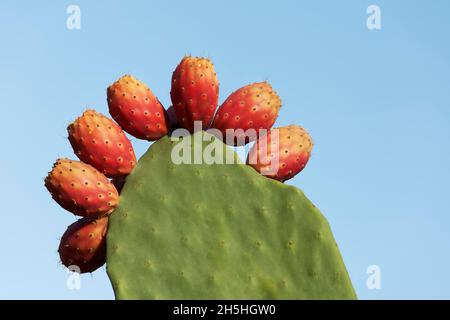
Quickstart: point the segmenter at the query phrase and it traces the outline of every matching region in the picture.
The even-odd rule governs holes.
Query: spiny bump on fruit
[[[270,130],[268,134],[259,137],[255,144],[249,152],[247,159],[247,163],[257,171],[268,177],[282,182],[292,178],[297,174],[304,169],[310,157],[313,146],[313,142],[310,136],[303,127],[295,125],[291,125]],[[278,134],[278,143],[275,135]]]
[[[118,205],[118,192],[114,186],[106,176],[93,167],[82,162],[68,159],[58,159],[54,164],[52,169],[45,179],[45,185],[55,201],[63,208],[79,216],[99,216],[109,214]]]
[[[87,110],[78,118],[72,123],[68,127],[69,140],[76,154],[80,160],[93,166],[107,176],[111,178],[129,174],[136,165],[136,159],[134,151],[130,141],[126,136],[121,127],[112,120],[101,114],[93,110]]]
[[[221,131],[224,138],[225,143],[237,145],[245,144],[256,139],[259,134],[261,129],[270,129],[276,121],[281,105],[281,99],[268,82],[260,82],[247,85],[235,91],[224,101],[218,109],[211,126]],[[226,129],[231,129],[235,130],[235,138],[230,141],[226,141]],[[245,131],[250,129],[256,130],[256,134],[249,135],[245,135]]]
[[[106,236],[108,225],[108,217],[104,217],[99,219],[93,219],[86,217],[76,221],[67,228],[61,239],[58,251],[63,265],[67,267],[72,266],[77,266],[80,270],[81,273],[93,272],[106,263]]]
[[[151,141],[156,140],[167,134],[169,130],[169,121],[165,109],[157,98],[146,84],[130,75],[125,75],[119,79],[107,88],[107,100],[110,114],[117,123],[127,132],[137,138]]]
[[[194,127],[194,121],[201,121],[202,125],[202,129],[207,129],[210,125],[218,104],[219,84],[212,62],[206,58],[186,56],[181,61],[173,73],[170,93],[177,119],[181,126],[193,133]]]

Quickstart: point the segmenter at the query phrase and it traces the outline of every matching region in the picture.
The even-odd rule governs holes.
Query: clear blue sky
[[[213,58],[221,85],[221,101],[236,88],[254,81],[269,80],[285,102],[276,125],[301,124],[309,130],[316,143],[313,157],[304,172],[289,182],[301,188],[328,218],[359,297],[363,299],[398,298],[450,298],[450,147],[450,2],[443,0],[432,1],[263,1],[146,1],[75,1],[81,8],[81,30],[69,31],[66,27],[68,1],[3,1],[0,5],[0,95],[1,121],[0,194],[2,206],[0,227],[0,298],[111,299],[113,294],[104,269],[82,277],[81,290],[71,291],[66,288],[67,273],[59,264],[57,250],[60,235],[75,218],[53,202],[43,185],[43,179],[57,157],[74,157],[66,137],[66,126],[88,106],[107,113],[105,88],[123,73],[131,73],[148,84],[167,108],[171,73],[183,54],[203,55]],[[382,17],[382,30],[370,32],[366,27],[366,8],[371,4],[380,5]],[[379,265],[382,271],[381,290],[368,290],[366,268],[373,264]],[[146,150],[149,143],[134,141],[138,156]]]

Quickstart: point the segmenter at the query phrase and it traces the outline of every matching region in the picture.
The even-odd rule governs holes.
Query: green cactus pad
[[[299,189],[264,177],[248,166],[241,163],[232,165],[184,164],[174,164],[171,160],[172,149],[179,143],[166,136],[151,146],[127,180],[121,194],[119,206],[111,216],[107,241],[107,270],[117,299],[355,299],[356,295],[326,219]],[[205,132],[198,132],[194,136],[213,140],[202,144],[216,147],[217,155],[223,158],[236,159],[236,154],[219,140]],[[202,148],[196,148],[194,142],[190,154],[201,155]]]

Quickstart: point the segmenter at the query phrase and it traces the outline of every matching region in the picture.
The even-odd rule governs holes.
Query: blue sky
[[[446,1],[367,1],[361,0],[335,1],[188,1],[6,1],[0,3],[0,70],[1,120],[0,195],[2,204],[0,238],[0,298],[111,299],[113,294],[104,269],[82,277],[81,290],[68,290],[66,286],[67,272],[60,266],[57,251],[59,238],[74,218],[53,202],[43,185],[43,179],[57,157],[74,157],[66,136],[66,125],[89,106],[107,114],[105,88],[123,73],[131,73],[148,84],[167,108],[169,104],[170,74],[185,53],[213,58],[221,85],[220,101],[237,88],[254,81],[269,80],[284,101],[277,125],[300,124],[308,129],[315,141],[314,154],[307,168],[289,183],[301,188],[328,218],[359,297],[363,299],[450,298],[450,232],[450,144],[450,3]],[[375,3],[381,8],[382,30],[366,29],[366,7]],[[367,267],[374,264],[381,267],[381,290],[370,290],[366,287]],[[66,8],[73,3],[81,7],[81,30],[68,30]],[[133,140],[138,156],[146,150],[149,143]]]

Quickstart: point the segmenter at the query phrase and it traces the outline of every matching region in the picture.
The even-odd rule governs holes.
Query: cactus
[[[298,188],[281,183],[303,170],[311,154],[312,140],[302,127],[289,126],[247,136],[249,129],[270,129],[278,116],[281,101],[268,83],[255,83],[237,90],[219,108],[210,132],[198,131],[195,121],[199,120],[204,129],[208,128],[218,103],[218,81],[211,62],[207,59],[186,57],[173,73],[171,96],[173,104],[167,113],[146,85],[130,76],[123,77],[108,89],[109,112],[118,123],[93,110],[88,110],[68,126],[69,141],[81,162],[70,160],[58,160],[45,180],[45,184],[52,196],[64,209],[85,217],[71,224],[61,238],[59,252],[62,264],[66,266],[78,265],[81,273],[93,272],[105,263],[117,299],[354,299],[356,295],[326,219]],[[157,140],[137,163],[132,145],[123,130],[141,139]],[[237,156],[222,140],[231,145],[246,143],[257,138],[257,142],[248,156],[248,166],[240,162]],[[182,127],[181,131],[195,133],[179,138],[177,129],[169,138],[169,121],[172,130]],[[228,140],[219,135],[232,130],[235,138]],[[265,133],[269,138],[264,146]]]
[[[173,148],[179,143],[166,136],[152,145],[129,176],[122,191],[119,205],[110,218],[109,231],[107,235],[107,271],[118,299],[350,299],[357,298],[326,219],[299,189],[262,176],[249,166],[243,165],[174,164],[171,158]],[[213,147],[224,152],[224,158],[233,159],[237,156],[218,139],[204,132],[197,132],[203,139],[212,141],[210,147],[191,148],[192,153]]]

